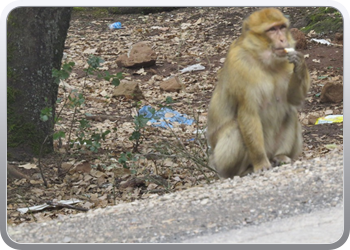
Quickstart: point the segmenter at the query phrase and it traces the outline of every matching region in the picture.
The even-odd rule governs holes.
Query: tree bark
[[[52,74],[52,68],[60,69],[63,54],[64,44],[68,31],[71,13],[71,8],[41,7],[22,7],[13,10],[8,16],[7,27],[7,113],[8,159],[13,160],[27,160],[38,154],[42,145],[43,145],[43,152],[47,153],[53,151],[53,142],[52,137],[54,125],[55,107],[58,91],[58,86],[54,81]],[[52,116],[49,121],[44,122],[40,120],[40,116],[41,110],[46,107],[52,108]],[[43,143],[48,135],[48,140],[43,144]]]

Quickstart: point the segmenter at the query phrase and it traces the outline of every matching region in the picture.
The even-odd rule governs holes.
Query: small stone
[[[144,99],[143,93],[139,87],[138,83],[130,81],[122,80],[119,85],[119,86],[116,87],[114,91],[113,96],[124,96],[129,99],[134,99],[139,100]]]
[[[118,67],[134,68],[137,67],[147,67],[155,65],[157,56],[156,55],[155,51],[148,45],[148,42],[140,42],[138,43],[133,45],[130,50],[128,54],[124,54],[118,57],[116,61]]]
[[[165,91],[168,92],[179,92],[183,87],[183,86],[180,82],[180,81],[177,77],[173,77],[169,79],[160,83],[160,89]]]

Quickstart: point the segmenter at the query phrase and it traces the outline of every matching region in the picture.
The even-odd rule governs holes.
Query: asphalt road
[[[255,243],[272,244],[291,244],[295,243],[302,244],[328,244],[337,242],[343,235],[344,229],[344,208],[340,205],[339,207],[328,209],[324,209],[317,211],[292,217],[291,218],[277,219],[273,221],[264,223],[258,226],[253,226],[240,229],[231,230],[224,232],[191,238],[183,241],[183,243],[224,243],[229,244],[240,243],[257,244]]]

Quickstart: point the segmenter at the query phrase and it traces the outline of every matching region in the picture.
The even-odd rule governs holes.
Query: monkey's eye
[[[276,31],[276,27],[274,26],[272,27],[271,28],[267,30],[267,32],[274,31]]]

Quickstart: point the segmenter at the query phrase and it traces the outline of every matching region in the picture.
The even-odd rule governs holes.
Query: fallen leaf
[[[181,25],[181,29],[186,29],[191,26],[191,23],[182,23]]]
[[[96,52],[97,48],[89,48],[85,50],[82,52],[85,54],[94,54]]]
[[[99,177],[98,177],[96,181],[97,181],[97,185],[100,187],[102,187],[100,186],[106,182],[106,180],[105,176],[101,176]]]
[[[76,166],[76,170],[77,172],[86,173],[90,173],[91,169],[91,164],[89,162],[86,162],[82,163]]]
[[[196,25],[203,23],[202,22],[202,18],[200,18],[193,24]]]
[[[103,96],[108,96],[108,92],[105,90],[104,90],[100,92],[99,95],[105,97]]]
[[[65,162],[61,164],[61,166],[64,171],[68,171],[70,168],[74,166],[74,161],[70,162]]]
[[[153,190],[157,188],[158,186],[158,185],[154,183],[150,183],[147,187],[147,190]]]
[[[324,147],[330,150],[332,150],[337,148],[337,145],[335,144],[327,144],[329,145],[324,145]]]

